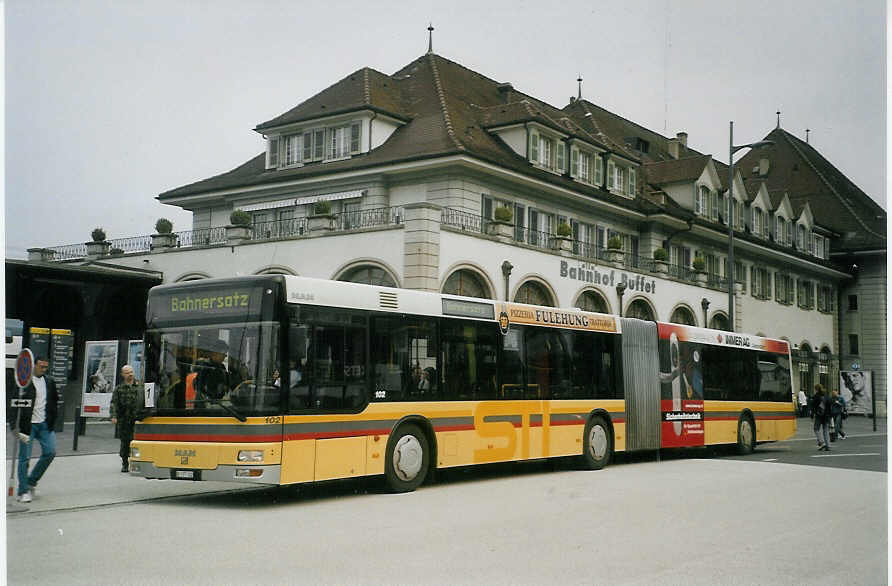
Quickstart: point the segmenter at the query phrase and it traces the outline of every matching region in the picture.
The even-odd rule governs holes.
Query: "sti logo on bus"
[[[725,344],[743,347],[749,347],[751,346],[749,338],[744,336],[729,334],[724,335],[720,334],[717,337],[720,343],[724,341]]]

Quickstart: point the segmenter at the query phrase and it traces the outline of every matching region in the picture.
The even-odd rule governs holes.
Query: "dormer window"
[[[637,189],[637,173],[634,168],[625,166],[610,160],[607,169],[607,189],[612,192],[629,197],[633,197]]]
[[[603,182],[603,163],[600,156],[573,146],[571,149],[571,175],[578,181],[593,185],[601,185]]]
[[[757,207],[751,208],[752,213],[751,226],[753,235],[761,235],[763,227],[762,220],[762,210]]]
[[[788,220],[785,226],[785,242],[787,246],[792,246],[793,242],[793,226],[792,221]]]
[[[362,122],[352,121],[345,124],[325,127],[306,129],[299,132],[270,138],[267,153],[267,168],[283,168],[300,166],[312,162],[321,161],[325,162],[345,159],[362,151]]]
[[[565,163],[565,145],[563,141],[544,134],[532,128],[529,135],[530,139],[530,146],[529,151],[530,161],[535,165],[550,171],[560,173],[564,173]]]
[[[695,201],[695,214],[716,221],[718,220],[718,194],[710,191],[708,187],[704,186],[700,186]]]
[[[805,250],[806,230],[804,226],[800,224],[801,225],[797,225],[797,230],[796,245],[798,250],[803,251]]]

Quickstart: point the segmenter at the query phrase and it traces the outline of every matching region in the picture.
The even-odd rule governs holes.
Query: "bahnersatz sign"
[[[626,285],[628,290],[646,293],[655,293],[656,283],[654,279],[648,279],[642,276],[614,270],[601,270],[593,264],[581,263],[572,267],[567,261],[561,260],[560,265],[560,277],[587,283],[609,286],[613,286],[621,283]]]

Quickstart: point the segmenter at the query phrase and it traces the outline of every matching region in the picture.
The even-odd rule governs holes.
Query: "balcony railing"
[[[463,211],[450,208],[443,208],[441,212],[441,224],[457,228],[466,231],[481,233],[485,231],[486,225],[483,217],[478,215],[471,214]]]
[[[225,227],[214,227],[188,231],[176,232],[177,238],[177,247],[208,246],[218,244],[222,244],[226,242],[226,236]]]
[[[304,235],[307,231],[307,218],[296,218],[292,219],[253,223],[250,238],[252,240],[274,239],[285,238]]]
[[[403,207],[390,207],[344,212],[335,215],[332,224],[333,230],[341,231],[354,230],[378,226],[399,225],[403,220]],[[307,218],[292,219],[257,223],[252,226],[250,240],[279,239],[308,235]],[[185,248],[227,244],[226,226],[213,227],[172,233],[176,237],[174,247]],[[143,253],[152,251],[152,235],[139,236],[109,240],[110,250],[119,250],[123,253]],[[52,260],[58,261],[79,259],[87,256],[87,244],[82,243],[47,248]]]

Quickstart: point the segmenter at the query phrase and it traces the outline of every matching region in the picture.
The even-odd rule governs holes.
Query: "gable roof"
[[[561,110],[513,89],[510,97],[518,102],[506,107],[504,85],[433,53],[428,53],[416,59],[388,77],[369,68],[360,69],[282,115],[258,125],[256,130],[267,130],[283,125],[337,113],[376,108],[407,121],[380,146],[367,153],[340,161],[308,164],[302,167],[283,169],[266,169],[263,153],[225,173],[162,193],[157,197],[161,201],[225,189],[274,184],[282,181],[319,176],[345,170],[356,170],[422,159],[463,154],[603,200],[642,212],[657,209],[655,204],[642,198],[628,199],[533,166],[487,128],[513,119],[534,120],[567,134],[598,144],[598,139]],[[631,152],[623,152],[624,156],[635,159]]]
[[[788,193],[794,212],[798,215],[806,204],[810,205],[816,224],[841,234],[841,238],[834,242],[834,250],[853,251],[886,247],[886,212],[816,150],[809,144],[778,127],[771,131],[764,139],[774,141],[773,146],[749,152],[741,159],[740,166],[744,169],[757,165],[760,158],[767,157],[770,162],[768,174],[760,179],[766,182],[769,192],[782,189]]]
[[[645,175],[650,183],[657,186],[678,182],[692,182],[697,180],[702,174],[711,159],[711,155],[696,155],[675,160],[675,159],[646,163],[643,167]]]
[[[367,109],[387,114],[396,118],[406,120],[406,109],[403,103],[403,96],[398,84],[382,73],[370,68],[366,67],[352,73],[329,87],[282,114],[256,126],[254,130],[263,131],[287,124],[305,121],[335,114]]]

